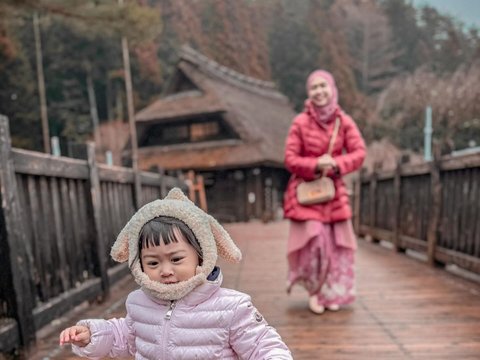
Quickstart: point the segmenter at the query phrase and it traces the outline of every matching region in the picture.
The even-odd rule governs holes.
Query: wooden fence
[[[434,161],[418,165],[398,164],[396,170],[388,172],[375,170],[371,175],[361,174],[360,179],[355,183],[353,200],[354,216],[354,225],[359,235],[369,235],[374,241],[383,240],[391,242],[397,251],[412,249],[424,254],[427,261],[431,264],[452,264],[480,275],[480,153],[459,157],[448,156],[441,158],[437,156]]]
[[[118,233],[134,212],[143,204],[166,195],[167,191],[176,185],[187,191],[185,183],[176,178],[153,173],[142,172],[134,173],[132,169],[96,164],[93,144],[88,144],[88,161],[53,156],[35,152],[11,148],[8,119],[0,114],[0,197],[2,205],[0,209],[0,352],[9,351],[20,346],[30,346],[35,340],[35,331],[70,309],[86,300],[100,299],[108,296],[110,285],[129,272],[125,264],[118,265],[110,259],[109,251]]]

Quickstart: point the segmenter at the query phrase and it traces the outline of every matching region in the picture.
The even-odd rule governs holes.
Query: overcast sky
[[[412,4],[416,6],[429,5],[436,8],[439,12],[443,13],[447,13],[458,19],[464,23],[468,27],[474,25],[480,28],[480,0],[411,0]]]

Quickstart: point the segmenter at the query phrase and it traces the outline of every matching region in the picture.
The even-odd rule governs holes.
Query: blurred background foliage
[[[174,67],[180,46],[187,44],[222,64],[250,76],[275,82],[280,90],[287,95],[297,111],[301,111],[305,97],[305,79],[313,69],[322,68],[331,71],[336,78],[340,93],[340,103],[356,120],[368,141],[386,138],[404,149],[422,150],[425,106],[433,107],[434,137],[441,142],[444,153],[478,143],[480,138],[480,41],[478,28],[467,28],[459,21],[441,13],[431,7],[415,8],[406,0],[310,0],[300,1],[278,0],[242,0],[236,1],[214,0],[126,0],[122,7],[116,0],[94,1],[64,0],[0,0],[0,112],[10,118],[14,146],[38,150],[42,148],[36,68],[33,14],[39,15],[50,130],[50,134],[65,140],[82,141],[92,133],[87,86],[88,75],[93,81],[100,122],[126,118],[126,104],[121,46],[121,36],[127,36],[130,45],[136,110],[144,107],[161,94]]]

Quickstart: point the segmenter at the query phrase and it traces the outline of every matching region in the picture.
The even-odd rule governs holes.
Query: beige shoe
[[[311,296],[309,299],[309,308],[312,312],[316,314],[320,314],[324,313],[325,309],[325,307],[319,304],[318,305],[318,300],[316,296]]]
[[[327,309],[331,311],[338,311],[340,308],[341,307],[337,304],[332,304],[328,306],[327,305]]]

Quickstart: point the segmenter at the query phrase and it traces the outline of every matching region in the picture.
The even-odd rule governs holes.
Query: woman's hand
[[[320,170],[325,170],[334,169],[338,166],[336,162],[332,156],[328,154],[325,154],[317,158],[317,169]]]
[[[62,345],[70,343],[80,347],[85,347],[90,343],[91,335],[90,331],[88,327],[79,325],[80,326],[74,326],[67,328],[60,333],[59,339],[60,345]]]

